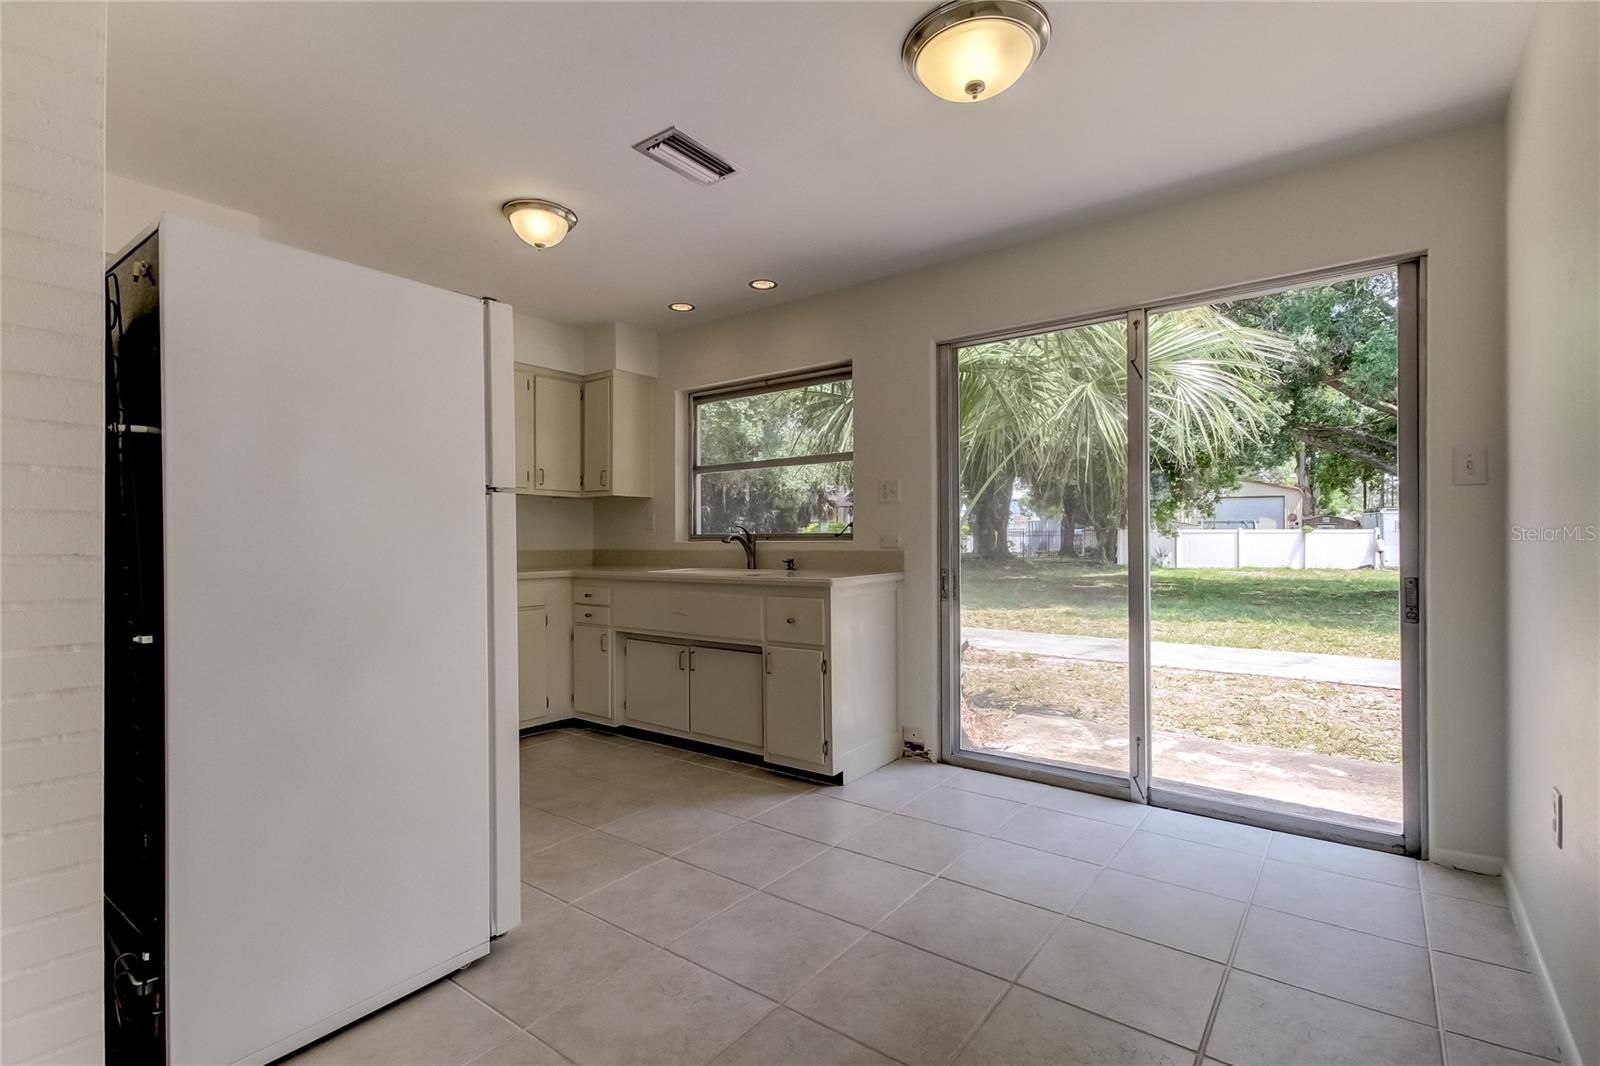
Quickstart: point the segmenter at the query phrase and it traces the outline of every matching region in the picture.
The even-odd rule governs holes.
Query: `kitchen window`
[[[739,524],[762,536],[788,538],[850,536],[853,511],[853,382],[850,366],[746,383],[694,393],[690,398],[693,455],[689,486],[691,536],[717,539]]]

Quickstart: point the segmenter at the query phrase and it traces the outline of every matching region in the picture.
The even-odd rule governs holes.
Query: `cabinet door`
[[[577,625],[573,629],[573,713],[596,718],[611,719],[611,634],[607,628]]]
[[[549,709],[548,686],[548,614],[543,606],[518,608],[518,665],[519,717],[521,724],[525,725],[546,715]]]
[[[825,676],[823,672],[824,657],[820,650],[772,647],[766,653],[765,702],[765,748],[770,756],[820,765],[826,762],[825,739]]]
[[[534,373],[519,367],[514,370],[515,394],[514,415],[515,441],[516,489],[528,489],[534,487],[535,425]]]
[[[738,651],[716,648],[694,648],[690,655],[690,729],[695,734],[759,748],[763,735],[762,708],[763,687],[761,654],[755,651]]]
[[[578,382],[544,375],[535,375],[534,389],[535,405],[535,450],[533,475],[535,491],[577,493],[581,487],[581,388]]]
[[[629,638],[624,655],[624,716],[627,720],[687,732],[690,726],[688,657],[691,649],[684,645]]]
[[[612,385],[610,377],[587,381],[583,388],[583,487],[586,493],[609,493],[612,487],[611,455],[612,417],[611,403]]]

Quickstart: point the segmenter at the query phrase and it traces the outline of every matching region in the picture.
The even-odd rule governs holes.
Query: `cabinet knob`
[[[585,612],[584,615],[585,618],[593,618],[593,612]]]
[[[788,617],[786,620],[787,624],[793,625],[796,624],[796,617]]]

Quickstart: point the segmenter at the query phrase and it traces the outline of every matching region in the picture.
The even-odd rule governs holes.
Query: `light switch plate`
[[[900,502],[900,481],[897,477],[892,479],[880,479],[878,483],[878,503],[883,504],[896,504]]]
[[[878,547],[881,549],[897,549],[901,547],[901,539],[899,533],[880,533],[878,536]]]
[[[1487,483],[1487,448],[1486,444],[1457,444],[1453,450],[1453,483],[1459,485],[1479,485]]]

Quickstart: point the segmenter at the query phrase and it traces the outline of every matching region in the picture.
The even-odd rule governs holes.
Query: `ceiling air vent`
[[[653,135],[634,145],[634,149],[683,176],[698,183],[708,185],[714,184],[737,172],[739,168],[674,127],[669,128]]]

